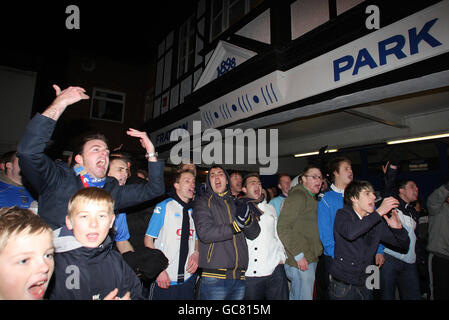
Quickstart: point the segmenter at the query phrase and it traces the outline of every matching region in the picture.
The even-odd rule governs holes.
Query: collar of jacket
[[[60,228],[53,231],[53,242],[55,249],[56,253],[70,252],[68,251],[78,250],[84,255],[93,257],[98,255],[103,252],[111,249],[111,244],[112,240],[108,235],[101,245],[95,248],[88,248],[83,246],[75,237],[72,230],[68,229],[66,225]]]
[[[228,191],[226,191],[222,193],[216,193],[218,196],[223,197],[227,195],[228,193]]]
[[[344,195],[344,189],[340,189],[333,184],[332,183],[330,188],[334,191],[338,193],[340,193]]]
[[[299,188],[301,188],[305,191],[313,198],[315,198],[315,194],[311,192],[302,184],[298,184]]]

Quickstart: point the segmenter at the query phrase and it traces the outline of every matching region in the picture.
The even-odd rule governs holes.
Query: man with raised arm
[[[68,202],[75,192],[85,187],[92,186],[103,188],[111,194],[115,202],[115,211],[150,200],[163,194],[165,189],[163,175],[164,163],[157,160],[155,149],[146,132],[130,129],[126,133],[131,136],[139,138],[142,145],[146,151],[148,162],[149,181],[145,184],[135,184],[120,186],[115,178],[106,176],[109,163],[109,149],[105,137],[100,134],[84,137],[83,142],[78,151],[73,154],[73,158],[76,164],[71,169],[64,164],[54,163],[44,152],[46,144],[50,141],[57,121],[67,107],[81,100],[90,98],[85,94],[85,89],[78,87],[72,87],[62,90],[57,86],[52,85],[56,92],[56,98],[42,114],[36,114],[27,126],[25,133],[18,146],[18,156],[21,169],[23,174],[39,194],[39,215],[54,229],[64,226]]]

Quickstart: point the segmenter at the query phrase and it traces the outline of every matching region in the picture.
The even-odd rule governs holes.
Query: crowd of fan
[[[67,161],[55,161],[45,154],[45,147],[50,140],[57,121],[67,107],[87,97],[83,88],[71,87],[62,90],[55,85],[56,98],[44,112],[36,114],[28,125],[16,151],[3,153],[0,164],[0,299],[17,299],[120,300],[124,299],[233,300],[394,300],[449,299],[449,182],[432,191],[425,206],[418,197],[418,186],[414,180],[398,180],[398,164],[393,161],[383,167],[384,188],[377,192],[369,182],[354,180],[350,158],[332,158],[325,166],[309,164],[295,177],[280,172],[277,185],[263,188],[261,178],[257,173],[228,172],[218,164],[209,168],[204,183],[199,183],[195,164],[187,161],[178,166],[172,183],[165,185],[164,162],[159,160],[153,144],[145,132],[130,129],[125,133],[140,140],[146,156],[147,168],[137,171],[129,154],[118,150],[110,151],[106,137],[100,134],[86,136]]]

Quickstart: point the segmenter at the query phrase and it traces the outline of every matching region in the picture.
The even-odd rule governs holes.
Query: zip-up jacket
[[[80,177],[64,163],[56,163],[44,153],[46,145],[50,140],[56,124],[54,120],[37,113],[27,126],[25,133],[18,146],[18,157],[22,173],[39,195],[38,204],[39,215],[49,224],[52,229],[56,229],[65,225],[65,217],[67,213],[67,206],[70,199],[78,190],[84,188]],[[164,194],[165,188],[163,176],[164,168],[164,162],[148,162],[149,181],[145,184],[133,184],[120,186],[115,178],[107,176],[103,188],[110,193],[115,202],[116,211],[147,201]]]
[[[111,248],[112,241],[108,236],[100,246],[96,248],[90,248],[84,247],[77,241],[72,232],[65,226],[54,231],[55,261],[55,270],[47,292],[51,300],[102,300],[108,294],[116,288],[118,289],[118,297],[124,296],[128,290],[131,294],[131,300],[139,300],[143,299],[142,292],[142,285],[136,274],[128,265],[117,250]]]
[[[293,267],[298,267],[297,262],[304,256],[309,263],[317,262],[323,250],[319,235],[318,227],[317,208],[317,202],[314,197],[302,184],[298,184],[294,188],[290,190],[289,195],[284,202],[282,213],[279,218],[278,225],[278,231],[279,237],[283,244],[288,257],[286,263]]]
[[[204,194],[194,202],[193,217],[199,240],[199,267],[203,269],[202,276],[226,279],[244,279],[245,272],[248,266],[248,250],[246,238],[251,240],[256,238],[260,232],[260,227],[256,219],[251,219],[250,223],[246,226],[240,232],[236,232],[235,223],[235,217],[236,211],[234,201],[229,188],[229,177],[224,169],[228,183],[227,190],[222,194],[218,194],[213,191],[210,184],[209,173],[206,179],[207,188]]]

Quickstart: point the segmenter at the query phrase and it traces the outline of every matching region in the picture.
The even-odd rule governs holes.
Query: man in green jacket
[[[290,190],[289,197],[285,200],[278,223],[278,234],[286,250],[288,257],[285,266],[287,277],[291,281],[290,300],[312,300],[316,266],[323,249],[320,239],[317,222],[317,202],[314,195],[319,192],[322,182],[322,175],[320,169],[314,165],[309,165],[304,170],[300,178],[300,183]]]

